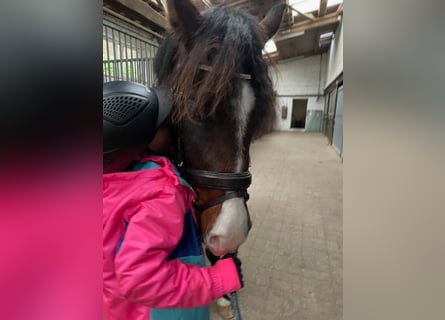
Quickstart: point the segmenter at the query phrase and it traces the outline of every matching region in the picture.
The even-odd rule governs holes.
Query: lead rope
[[[235,320],[242,320],[239,304],[237,291],[233,291],[235,292],[231,292],[228,296],[224,295],[225,299],[230,300],[234,314],[235,318]],[[237,251],[233,253],[228,254],[225,256],[218,257],[214,256],[206,247],[205,252],[212,266],[215,264],[217,260],[232,256],[236,257],[238,252]]]
[[[238,320],[242,320],[241,312],[240,310],[237,291],[233,291],[235,292],[230,293],[230,298],[232,305],[233,310],[235,315],[235,319]],[[237,251],[232,255],[236,257],[238,252]]]
[[[233,311],[234,309],[235,319],[238,320],[242,320],[241,313],[239,308],[238,297],[237,292],[235,291],[230,294],[232,305]]]
[[[234,311],[235,317],[236,320],[242,320],[242,318],[239,306],[238,296],[237,291],[235,291],[230,294],[230,295],[232,303],[232,307]],[[236,257],[237,255],[237,250],[233,255]]]

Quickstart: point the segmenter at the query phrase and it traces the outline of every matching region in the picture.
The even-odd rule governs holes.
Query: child
[[[172,319],[195,320],[208,320],[210,316],[208,305],[215,299],[242,287],[242,278],[239,260],[235,257],[219,260],[211,267],[206,268],[198,235],[192,203],[195,196],[193,190],[178,174],[177,170],[167,158],[151,154],[143,156],[136,163],[128,164],[132,160],[136,160],[148,142],[151,151],[158,152],[165,146],[166,126],[156,131],[166,119],[172,107],[163,90],[151,89],[130,82],[113,82],[104,85],[104,163],[103,190],[103,318],[107,320],[135,319],[168,320]],[[129,111],[129,102],[135,110]],[[144,129],[138,128],[138,122]]]

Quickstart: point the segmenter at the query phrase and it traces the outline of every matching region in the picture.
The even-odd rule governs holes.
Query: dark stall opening
[[[307,104],[308,100],[306,99],[293,99],[292,114],[291,124],[291,128],[299,128],[304,129],[305,127],[306,118],[307,110]]]

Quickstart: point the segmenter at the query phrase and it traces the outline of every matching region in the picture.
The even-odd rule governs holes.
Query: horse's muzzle
[[[227,254],[236,252],[239,246],[239,244],[228,239],[222,236],[210,236],[206,242],[207,247],[214,255],[219,257]]]

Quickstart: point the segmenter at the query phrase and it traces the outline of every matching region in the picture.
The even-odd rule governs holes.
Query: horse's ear
[[[267,38],[265,42],[268,40],[273,37],[273,36],[278,30],[282,20],[284,10],[287,6],[287,4],[283,3],[276,5],[270,9],[264,18],[260,23],[260,25],[263,29],[265,32]]]
[[[167,7],[170,25],[175,29],[182,31],[189,40],[199,27],[201,23],[202,17],[199,12],[190,0],[167,0]]]

